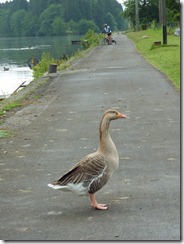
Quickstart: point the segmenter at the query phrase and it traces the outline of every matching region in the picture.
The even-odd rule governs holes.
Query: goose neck
[[[110,136],[109,134],[109,130],[110,120],[105,118],[102,118],[99,129],[100,137],[100,141],[101,141],[108,138]]]

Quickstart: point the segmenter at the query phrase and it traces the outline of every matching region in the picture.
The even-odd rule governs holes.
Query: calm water
[[[60,58],[64,55],[71,55],[79,49],[83,49],[80,44],[71,45],[71,40],[79,40],[81,36],[66,36],[64,37],[46,37],[12,38],[0,38],[0,97],[7,97],[16,90],[17,87],[25,81],[27,85],[33,78],[32,70],[28,67],[27,63],[28,59],[33,58],[37,58],[39,61],[44,51],[49,54],[56,59]],[[9,70],[4,70],[4,67],[8,69]]]

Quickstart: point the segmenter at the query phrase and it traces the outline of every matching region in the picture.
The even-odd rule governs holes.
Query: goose
[[[8,71],[9,69],[10,68],[4,67],[4,71]]]
[[[67,172],[61,176],[58,180],[48,184],[48,186],[56,190],[69,191],[74,193],[78,195],[85,195],[90,197],[91,207],[96,209],[103,210],[109,209],[108,208],[107,204],[97,203],[95,193],[101,189],[108,181],[109,179],[114,173],[118,168],[119,162],[119,158],[117,150],[115,145],[110,136],[109,131],[109,127],[111,120],[115,120],[121,118],[126,118],[126,116],[118,111],[113,109],[109,109],[103,113],[99,126],[99,145],[98,150],[94,152],[89,154],[83,158],[77,163]]]

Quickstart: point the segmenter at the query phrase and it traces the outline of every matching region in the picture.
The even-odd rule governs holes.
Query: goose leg
[[[105,204],[103,204],[97,203],[96,199],[94,194],[90,194],[91,206],[91,207],[101,210],[107,210],[108,208],[109,207]]]

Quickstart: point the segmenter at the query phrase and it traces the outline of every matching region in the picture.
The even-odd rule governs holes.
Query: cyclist
[[[106,24],[104,24],[104,29],[102,33],[103,33],[107,34],[108,44],[112,44],[112,37],[111,33],[112,33],[110,28],[111,27]]]

